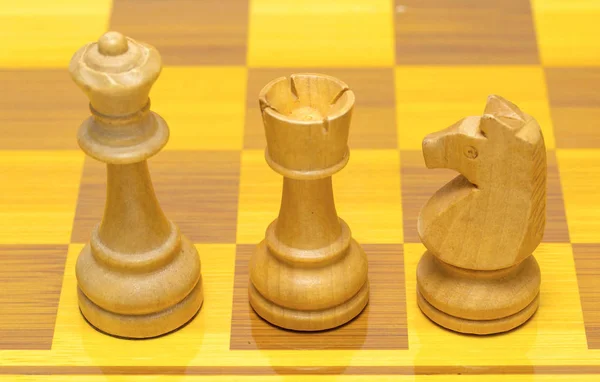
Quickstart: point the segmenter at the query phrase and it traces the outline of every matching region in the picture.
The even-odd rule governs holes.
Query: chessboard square
[[[552,116],[555,128],[555,135],[557,148],[564,149],[600,149],[600,107],[591,107],[587,108],[577,107],[552,107]]]
[[[424,162],[423,155],[420,151],[401,151],[402,204],[404,233],[404,242],[411,243],[419,243],[420,239],[417,230],[417,220],[422,208],[436,191],[458,175],[456,171],[445,169],[427,169]],[[550,150],[547,154],[547,195],[546,224],[543,242],[569,243],[569,236],[560,181],[555,153]]]
[[[414,66],[397,66],[395,81],[396,85],[398,145],[402,150],[421,150],[422,140],[427,134],[446,128],[466,116],[479,115],[483,113],[488,95],[495,94],[502,96],[513,102],[524,112],[534,117],[542,129],[547,149],[553,149],[555,145],[552,121],[547,96],[544,73],[540,66],[457,66],[453,67],[439,66],[420,67]]]
[[[112,1],[108,0],[92,0],[88,1],[74,0],[61,0],[49,2],[42,0],[24,0],[20,1],[3,1],[0,6],[0,44],[3,48],[0,52],[0,67],[11,68],[61,68],[66,69],[73,54],[84,45],[92,41],[96,41],[106,30],[109,20]]]
[[[0,244],[68,244],[71,233],[73,219],[77,202],[77,196],[84,155],[79,151],[18,151],[0,151],[0,182],[2,189],[0,196]]]
[[[182,233],[195,243],[235,243],[236,231],[236,220],[240,151],[165,151],[150,159],[149,166],[153,184],[159,202],[167,217],[178,225]],[[82,243],[88,242],[91,231],[101,220],[104,208],[106,187],[106,169],[104,164],[86,157],[71,242]]]
[[[529,0],[484,1],[474,2],[470,0],[396,0],[396,63],[429,65],[440,64],[450,65],[528,64],[535,64],[539,62],[534,27]]]
[[[557,154],[558,164],[564,198],[565,209],[571,241],[573,243],[600,243],[600,222],[597,218],[600,214],[600,202],[597,191],[600,186],[600,178],[594,175],[600,173],[600,149],[558,149]]]
[[[62,245],[0,245],[0,300],[2,311],[0,315],[0,350],[32,349],[47,350],[51,348],[53,333],[67,250],[67,244]]]
[[[246,69],[242,67],[165,67],[159,79],[154,86],[150,95],[152,102],[152,109],[165,119],[170,129],[170,138],[164,150],[241,150],[242,146],[245,108],[246,80]]]
[[[591,68],[569,67],[553,68],[545,68],[546,79],[548,90],[548,96],[551,107],[600,107],[600,95],[597,89],[600,85],[600,68]]]
[[[531,364],[531,359],[555,359],[569,352],[578,352],[586,350],[586,337],[581,308],[577,279],[571,246],[567,243],[542,243],[533,254],[539,264],[542,276],[540,290],[540,305],[534,316],[522,326],[505,335],[487,336],[484,342],[480,336],[463,336],[442,328],[428,319],[418,308],[416,296],[416,267],[426,248],[420,244],[404,244],[405,262],[409,343],[410,349],[418,353],[423,363],[429,364],[433,360],[438,359],[440,354],[453,354],[449,361],[455,364],[489,366],[495,364],[506,365],[515,364],[522,365]]]
[[[391,244],[389,245],[363,245],[369,264],[369,275],[370,289],[369,304],[356,318],[347,324],[332,330],[311,333],[283,330],[272,325],[258,316],[249,304],[248,297],[248,263],[256,245],[238,245],[236,258],[230,346],[231,350],[339,350],[378,349],[382,350],[401,349],[408,349],[405,307],[406,307],[403,262],[403,249],[401,244]]]
[[[391,244],[403,242],[403,218],[401,197],[400,166],[399,152],[395,150],[353,150],[350,155],[350,160],[346,168],[333,176],[334,196],[338,213],[341,218],[346,221],[352,231],[353,236],[360,244]]]
[[[348,144],[351,150],[354,149],[397,149],[396,112],[394,107],[356,107],[352,116],[352,121]]]
[[[546,68],[546,76],[548,87],[548,91],[558,148],[600,148],[600,97],[597,90],[600,85],[600,69],[596,68]]]
[[[542,64],[546,66],[594,66],[600,64],[600,46],[597,42],[597,37],[600,33],[600,25],[597,21],[600,16],[600,4],[594,0],[565,1],[559,0],[532,0],[532,4],[537,34],[537,38]]]
[[[239,200],[237,212],[237,244],[255,244],[263,240],[268,225],[277,218],[280,206],[283,181],[283,177],[272,170],[265,161],[264,150],[243,150],[241,158],[241,165],[239,187]]]
[[[0,71],[0,81],[3,85],[4,96],[0,102],[0,134],[2,138],[0,142],[0,149],[39,150],[71,149],[78,150],[76,134],[78,126],[89,116],[89,101],[82,91],[77,87],[65,70],[30,70],[15,69]],[[32,96],[35,96],[43,107],[32,107]]]
[[[244,149],[264,149],[266,146],[266,140],[264,127],[261,112],[258,106],[247,106],[244,131]]]
[[[140,41],[151,44],[159,50],[165,65],[245,65],[246,59],[248,9],[248,0],[178,0],[160,1],[114,0],[111,22],[111,28]]]
[[[332,2],[313,0],[299,2],[292,0],[281,1],[267,0],[251,1],[249,26],[248,65],[254,67],[312,67],[316,66],[329,67],[373,67],[390,66],[394,64],[392,5],[389,0],[376,0],[368,2],[357,0],[339,0]]]
[[[246,124],[244,142],[244,147],[248,149],[264,149],[266,142],[263,123],[258,104],[258,94],[265,85],[274,79],[292,74],[305,72],[320,73],[336,77],[345,82],[355,94],[356,102],[353,112],[349,140],[350,149],[396,149],[395,92],[393,81],[394,77],[392,68],[362,68],[358,69],[338,68],[260,68],[249,69],[248,78]]]
[[[600,349],[600,301],[597,297],[600,292],[600,283],[598,283],[598,276],[600,273],[600,244],[595,243],[593,244],[573,244],[573,251],[577,272],[578,282],[583,314],[586,329],[588,349]]]
[[[197,355],[209,353],[217,357],[227,351],[229,346],[231,315],[231,304],[233,293],[233,272],[235,257],[235,244],[197,244],[196,248],[200,256],[202,267],[202,277],[204,296],[203,304],[198,314],[188,323],[178,330],[156,340],[128,341],[99,332],[84,319],[78,307],[76,270],[76,260],[84,246],[80,244],[70,244],[65,269],[52,346],[52,350],[61,353],[67,352],[77,365],[139,365],[145,362],[149,365],[189,364]]]

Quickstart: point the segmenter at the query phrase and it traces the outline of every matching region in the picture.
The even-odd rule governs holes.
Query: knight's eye
[[[478,156],[478,152],[476,148],[472,146],[466,146],[464,150],[464,155],[469,159],[476,159]]]

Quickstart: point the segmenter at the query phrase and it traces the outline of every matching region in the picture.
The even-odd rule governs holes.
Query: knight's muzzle
[[[444,134],[438,133],[432,133],[425,137],[422,143],[422,149],[425,162],[426,166],[430,169],[437,168],[445,168],[447,165],[447,159],[446,155]]]

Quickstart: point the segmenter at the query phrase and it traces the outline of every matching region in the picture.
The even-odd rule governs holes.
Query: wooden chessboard
[[[326,380],[340,373],[339,381],[452,381],[464,374],[467,381],[600,381],[600,133],[600,2],[591,0],[471,0],[334,0],[169,0],[28,0],[0,2],[0,321],[0,381],[122,381],[129,374],[135,380],[198,381],[239,381]],[[66,69],[71,55],[83,44],[94,41],[109,28],[158,47],[165,67],[151,94],[153,108],[169,122],[172,137],[164,151],[149,161],[155,187],[164,210],[196,244],[202,259],[205,288],[205,304],[194,320],[178,332],[152,340],[130,341],[102,335],[85,322],[77,308],[74,260],[104,211],[105,170],[102,164],[85,157],[76,144],[76,129],[88,115],[87,100],[71,80]],[[426,133],[445,128],[464,116],[481,114],[489,93],[501,94],[537,118],[544,131],[548,154],[548,211],[545,237],[535,254],[542,270],[541,307],[527,325],[504,335],[477,337],[454,334],[433,324],[418,310],[415,292],[415,266],[424,249],[415,231],[419,209],[432,193],[455,175],[452,171],[424,169],[420,141]],[[279,209],[282,179],[267,166],[263,154],[265,144],[257,97],[260,88],[275,77],[301,71],[319,71],[339,77],[355,91],[357,99],[350,139],[350,164],[333,178],[338,211],[370,256],[371,303],[361,316],[344,327],[324,333],[298,334],[273,328],[256,317],[247,302],[247,259]]]

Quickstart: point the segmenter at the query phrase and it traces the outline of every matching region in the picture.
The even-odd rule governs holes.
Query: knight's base
[[[262,296],[250,282],[249,285],[249,298],[251,306],[259,316],[274,325],[282,328],[299,331],[318,331],[330,329],[340,326],[348,322],[360,314],[367,305],[369,298],[369,285],[368,280],[361,289],[349,300],[339,305],[327,309],[319,310],[296,310],[283,307],[275,304]]]
[[[515,266],[499,270],[481,271],[458,268],[445,263],[429,252],[425,252],[417,267],[417,289],[426,300],[437,309],[452,316],[477,321],[499,319],[513,315],[523,310],[538,296],[541,282],[540,268],[534,257],[530,256]]]
[[[505,269],[485,271],[459,268],[443,262],[427,250],[421,258],[417,267],[417,290],[419,307],[430,319],[442,326],[461,333],[482,334],[490,334],[508,331],[522,324],[532,316],[539,304],[539,293],[541,281],[540,268],[534,257],[530,256],[520,263]]]
[[[194,317],[201,307],[203,302],[203,292],[202,279],[200,279],[192,291],[180,302],[164,310],[152,314],[136,315],[128,315],[111,312],[104,309],[94,303],[78,288],[78,298],[80,310],[87,321],[93,326],[102,332],[119,337],[130,338],[150,338],[159,336],[174,331],[187,323]]]
[[[422,312],[431,320],[441,326],[454,331],[467,334],[486,335],[507,332],[520,326],[529,320],[536,311],[539,305],[539,296],[536,296],[532,302],[522,310],[512,315],[503,318],[488,320],[473,320],[452,316],[439,310],[432,305],[417,291],[417,297],[418,305]]]

